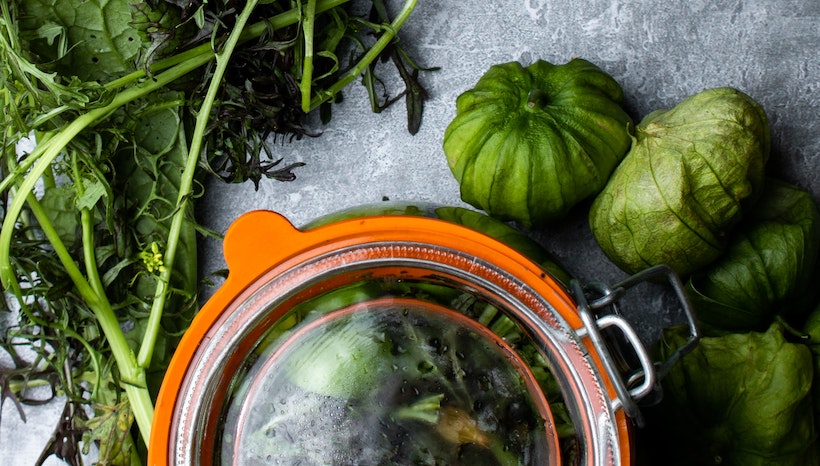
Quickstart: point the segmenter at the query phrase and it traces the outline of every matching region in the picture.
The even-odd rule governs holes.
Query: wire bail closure
[[[578,336],[589,338],[611,378],[616,397],[611,401],[613,410],[624,409],[625,413],[640,427],[645,424],[637,402],[660,390],[658,383],[677,362],[698,344],[700,334],[691,304],[681,280],[669,266],[658,265],[639,272],[612,286],[595,281],[583,287],[578,280],[572,280],[570,286],[584,327],[578,330]],[[618,302],[630,288],[657,278],[665,278],[679,300],[690,331],[689,339],[664,361],[654,362],[642,341],[628,321],[622,317],[617,307]],[[636,369],[626,361],[623,354],[614,355],[613,351],[621,352],[624,346],[628,346],[634,352],[633,357],[640,367]],[[616,328],[620,333],[612,334],[609,328]]]

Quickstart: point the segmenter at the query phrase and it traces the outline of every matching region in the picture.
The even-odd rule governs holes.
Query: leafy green
[[[820,211],[809,193],[797,187],[771,178],[764,189],[760,201],[733,233],[727,251],[717,261],[689,280],[688,289],[699,320],[712,328],[736,331],[766,329],[776,313],[800,321],[817,296],[815,284],[820,244]]]
[[[395,35],[416,4],[408,0],[393,20],[370,21],[348,13],[347,0],[249,1],[240,6],[229,2],[199,2],[96,0],[0,0],[0,101],[2,116],[0,266],[5,308],[19,317],[0,339],[0,347],[12,357],[15,368],[0,368],[1,397],[20,403],[27,388],[44,385],[67,398],[65,414],[38,464],[53,454],[71,464],[79,464],[80,444],[100,443],[101,464],[138,464],[144,454],[153,415],[152,401],[177,342],[196,311],[198,283],[196,249],[198,227],[192,207],[200,178],[209,171],[226,180],[292,179],[294,165],[283,166],[261,147],[270,134],[301,135],[302,117],[332,101],[348,85],[364,74],[381,54],[397,50]],[[345,64],[334,51],[344,49],[343,38],[362,50]],[[30,360],[21,357],[20,346],[35,356]],[[86,405],[92,405],[95,416],[86,420]],[[285,95],[278,90],[295,89],[299,91]],[[260,154],[267,154],[272,161],[263,163]]]
[[[811,396],[813,369],[812,353],[805,344],[788,342],[781,324],[776,323],[764,332],[736,333],[718,337],[704,337],[695,349],[672,368],[663,381],[664,401],[657,409],[658,422],[654,424],[651,444],[657,452],[656,462],[674,465],[793,465],[807,466],[819,464]],[[686,330],[673,329],[665,333],[661,351],[677,348],[686,338]]]
[[[137,66],[144,66],[149,58],[147,51],[152,47],[151,29],[168,28],[179,23],[179,15],[170,9],[148,8],[130,0],[31,0],[19,3],[21,38],[28,41],[31,52],[38,55],[40,63],[47,63],[49,68],[64,76],[76,76],[83,81],[105,81],[128,74]],[[158,20],[151,21],[146,12]]]
[[[104,464],[129,464],[132,445],[127,434],[130,427],[134,420],[127,401],[111,406],[101,406],[93,418],[85,423],[87,437],[84,441],[87,447],[95,440],[101,445],[100,457],[104,459]]]
[[[283,164],[266,142],[269,137],[291,140],[316,135],[305,128],[304,119],[309,112],[318,109],[323,122],[329,121],[332,112],[330,103],[342,99],[341,90],[361,75],[374,112],[379,112],[403,96],[407,97],[408,131],[414,135],[420,125],[426,93],[418,80],[418,73],[424,70],[403,49],[400,43],[394,40],[397,25],[404,23],[416,0],[407,0],[403,9],[392,19],[388,16],[382,0],[373,0],[368,17],[355,16],[344,8],[329,8],[325,4],[343,4],[347,1],[324,2],[311,0],[300,2],[264,2],[255,15],[261,18],[283,13],[283,5],[289,5],[299,12],[299,23],[272,31],[269,27],[259,31],[259,39],[238,50],[233,59],[236,63],[227,72],[212,112],[213,125],[209,127],[208,146],[212,152],[206,162],[207,169],[224,180],[232,182],[250,180],[257,186],[262,177],[284,180],[293,180],[292,170],[302,163]],[[218,7],[219,3],[194,1],[204,13],[204,30],[209,34],[198,36],[200,40],[223,36],[229,31],[233,20]],[[385,97],[382,104],[378,85],[382,82],[378,77],[379,57],[390,58],[405,85],[405,90],[392,98]],[[204,67],[206,77],[210,72],[210,67]],[[352,55],[348,64],[345,55]]]
[[[623,270],[633,273],[654,265],[667,264],[684,277],[713,261],[724,251],[731,230],[740,220],[743,213],[759,196],[764,184],[764,168],[769,156],[770,137],[767,117],[762,107],[749,96],[735,89],[723,87],[708,89],[688,97],[671,109],[653,111],[637,125],[631,149],[594,201],[589,214],[591,228],[598,243],[610,259]]]

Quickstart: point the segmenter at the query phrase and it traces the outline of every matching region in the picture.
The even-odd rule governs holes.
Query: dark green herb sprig
[[[249,41],[235,52],[215,101],[207,134],[208,154],[204,161],[208,169],[227,182],[253,181],[256,188],[263,177],[288,181],[295,178],[293,170],[303,163],[284,163],[274,152],[269,139],[286,141],[319,135],[306,127],[307,115],[319,106],[324,124],[331,120],[331,103],[341,99],[341,87],[334,83],[347,81],[346,76],[361,75],[374,112],[380,112],[403,96],[407,96],[408,131],[414,135],[420,127],[422,110],[428,95],[418,80],[419,72],[427,69],[420,67],[396,41],[387,42],[378,57],[365,58],[374,41],[390,30],[391,18],[382,0],[374,0],[367,18],[354,14],[343,8],[334,8],[320,13],[309,1],[303,5],[302,21],[283,28],[266,28],[255,40]],[[235,21],[236,2],[198,2],[186,6],[203,23],[192,43],[199,44],[218,39],[223,40]],[[381,96],[387,89],[377,90],[377,63],[389,60],[394,64],[406,87],[394,97]],[[251,22],[284,13],[280,1],[260,5],[253,13]],[[200,82],[205,83],[215,64],[211,63],[204,68],[205,78]],[[201,83],[193,92],[195,99],[202,95],[203,87]],[[369,64],[362,69],[358,65],[364,58]],[[168,34],[168,40],[179,40],[178,36]],[[290,2],[295,9],[301,2]]]

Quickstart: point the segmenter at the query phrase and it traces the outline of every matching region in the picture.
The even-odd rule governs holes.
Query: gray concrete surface
[[[626,1],[519,0],[502,2],[421,1],[402,32],[402,44],[426,65],[442,68],[422,76],[430,95],[420,132],[413,137],[406,132],[403,102],[378,115],[370,112],[364,88],[356,84],[346,90],[344,103],[334,108],[334,118],[328,126],[316,125],[322,136],[274,146],[285,162],[305,162],[293,182],[263,182],[257,192],[252,185],[209,184],[199,209],[202,221],[222,233],[237,216],[252,209],[270,209],[283,213],[297,226],[330,211],[389,198],[394,201],[425,201],[464,206],[441,148],[444,129],[455,115],[455,97],[472,86],[492,64],[516,60],[526,64],[539,59],[561,64],[576,56],[592,61],[622,83],[629,112],[637,121],[652,110],[671,107],[687,96],[711,87],[733,86],[747,93],[763,105],[770,120],[773,150],[768,172],[806,188],[820,201],[820,22],[820,3],[812,0],[772,1],[766,0]],[[604,257],[591,235],[586,220],[586,204],[580,204],[566,220],[533,233],[578,278],[585,282],[598,280],[613,283],[625,276]],[[641,289],[635,325],[651,339],[654,331],[668,321],[668,299],[653,287]],[[202,260],[205,272],[222,266],[218,243],[209,240]]]
[[[808,189],[820,203],[820,3],[816,0],[641,0],[516,0],[488,2],[444,0],[421,0],[401,34],[403,44],[426,66],[440,66],[440,70],[422,77],[430,94],[421,129],[414,137],[405,132],[404,107],[401,103],[378,115],[370,112],[363,87],[355,83],[345,93],[345,102],[335,107],[333,121],[327,126],[316,125],[323,136],[274,146],[285,162],[305,162],[293,182],[263,181],[258,192],[252,186],[209,183],[198,209],[201,222],[222,233],[237,216],[254,209],[272,209],[285,215],[297,225],[338,209],[390,199],[396,201],[423,201],[463,206],[441,149],[443,130],[453,117],[456,96],[473,85],[490,64],[518,60],[525,64],[539,58],[560,64],[578,55],[595,63],[622,83],[630,111],[637,120],[653,109],[671,107],[685,97],[709,87],[734,86],[754,97],[767,110],[772,130],[773,153],[769,172]],[[616,281],[624,277],[600,252],[587,227],[583,205],[560,224],[533,233],[564,263],[571,273],[584,280]],[[18,422],[9,402],[4,405],[0,435],[0,465],[31,465],[38,452],[35,440],[56,423],[36,417],[24,425]],[[667,324],[675,307],[663,291],[652,287],[639,300],[634,324],[651,339],[655,329]],[[204,276],[224,266],[218,241],[203,241],[202,268]],[[274,237],[268,247],[276,247]]]

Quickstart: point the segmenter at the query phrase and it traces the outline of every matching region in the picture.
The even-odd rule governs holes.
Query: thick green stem
[[[69,274],[84,300],[92,310],[105,335],[109,346],[116,361],[136,419],[141,431],[150,424],[153,416],[153,403],[147,389],[144,370],[137,365],[133,352],[128,343],[112,308],[105,295],[96,266],[96,261],[94,257],[93,226],[90,213],[85,209],[81,216],[83,236],[83,245],[86,267],[90,272],[88,282],[84,277],[60,239],[58,234],[53,227],[44,210],[40,208],[32,208],[43,231]],[[143,438],[148,440],[146,429]]]
[[[85,278],[68,250],[63,243],[45,211],[32,193],[27,196],[20,196],[28,199],[31,210],[41,229],[46,238],[51,243],[55,253],[63,265],[67,274],[77,288],[78,292],[89,305],[93,309],[99,306],[99,298],[95,291]],[[19,284],[15,279],[13,283],[19,290]]]
[[[149,444],[151,426],[153,421],[154,409],[153,401],[149,392],[145,384],[139,385],[132,385],[124,382],[123,387],[134,415],[134,418],[139,429],[141,437],[146,446]]]
[[[28,195],[30,206],[44,234],[51,244],[69,276],[80,294],[89,307],[93,311],[111,349],[123,380],[125,390],[144,440],[148,442],[148,435],[153,414],[153,402],[147,389],[144,370],[137,366],[133,352],[128,344],[111,307],[104,295],[99,295],[85,278],[59,237],[45,211],[34,198],[33,194]]]
[[[198,160],[198,156],[189,151],[185,166],[181,175],[176,209],[171,221],[166,246],[163,257],[164,272],[160,272],[146,326],[139,349],[139,353],[137,357],[137,364],[141,367],[148,367],[153,356],[153,352],[159,333],[162,315],[167,299],[171,276],[174,266],[177,247],[185,218],[189,214],[188,202],[193,184],[193,179]],[[181,124],[178,136],[178,143],[187,145],[185,141],[185,128]]]
[[[308,0],[304,10],[302,21],[302,25],[304,40],[304,57],[302,75],[300,86],[301,100],[302,110],[306,113],[310,111],[311,103],[313,68],[314,44],[314,34],[315,24],[316,4],[316,0]]]
[[[83,261],[85,265],[86,276],[90,287],[101,299],[107,301],[105,290],[99,275],[95,252],[93,216],[89,208],[85,207],[80,209],[82,238]],[[82,198],[85,192],[85,186],[82,179],[76,157],[72,157],[72,169],[74,178],[74,182],[77,192],[78,198]]]
[[[167,290],[173,268],[183,223],[188,212],[188,203],[190,202],[194,178],[208,121],[230,59],[245,26],[258,0],[251,0],[244,7],[222,51],[216,55],[217,64],[204,100],[198,112],[194,130],[185,168],[181,177],[176,210],[171,222],[164,257],[165,271],[160,274],[146,329],[141,345],[137,362],[142,367],[147,367],[151,360],[167,295]]]
[[[70,255],[66,254],[67,250],[48,217],[45,210],[34,194],[30,193],[25,197],[31,212],[49,241],[56,242],[55,250],[62,261],[70,260]],[[72,338],[81,343],[89,353],[95,373],[95,382],[92,389],[92,400],[96,395],[102,375],[102,373],[98,356],[84,338],[72,329],[61,325],[60,329],[68,338]],[[25,300],[19,300],[20,310],[35,325],[44,327],[49,324],[31,311]],[[44,187],[48,189],[53,186],[53,173],[49,169],[45,174]],[[82,280],[82,275],[76,267],[68,271],[73,280]],[[19,283],[15,280],[14,284],[16,288],[12,289],[13,294],[18,297],[22,296],[22,291],[19,287]],[[7,162],[9,168],[13,169],[17,166],[15,158],[10,156]],[[21,216],[21,220],[24,225],[31,225],[31,220]],[[9,189],[10,195],[14,198],[15,189]],[[24,383],[27,387],[29,382]]]

